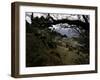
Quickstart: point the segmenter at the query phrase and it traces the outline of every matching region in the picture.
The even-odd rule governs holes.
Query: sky
[[[54,13],[50,13],[50,16],[54,18],[55,20],[59,19],[63,19],[67,18],[71,20],[78,20],[79,18],[84,21],[80,15],[76,14],[60,14]],[[39,17],[40,18],[42,16],[46,17],[48,13],[40,13],[37,12],[33,13],[34,18],[35,17]],[[26,20],[30,23],[31,23],[31,19],[30,18],[32,14],[32,12],[26,12]]]
[[[73,29],[71,28],[61,28],[61,26],[59,25],[53,25],[53,26],[49,28],[54,29],[56,29],[54,30],[62,35],[66,35],[68,37],[74,37],[72,36],[77,37],[80,35]],[[69,26],[67,24],[64,25]]]
[[[68,28],[60,28],[62,27],[58,24],[55,24],[57,25],[53,25],[52,27],[48,27],[53,30],[54,28],[55,30],[55,31],[63,35],[67,35],[69,37],[77,36],[76,37],[79,35],[74,29]],[[82,16],[77,14],[62,14],[50,13],[51,18],[52,17],[56,20],[61,19],[65,19],[66,18],[70,20],[79,20],[79,19],[84,22],[84,20]],[[49,13],[39,13],[35,12],[34,14],[33,12],[33,17],[39,17],[40,18],[42,16],[46,17],[48,14]],[[31,18],[32,12],[26,12],[26,18],[24,18],[28,21],[27,22],[31,24]],[[67,26],[67,27],[71,25],[65,24],[62,26]]]

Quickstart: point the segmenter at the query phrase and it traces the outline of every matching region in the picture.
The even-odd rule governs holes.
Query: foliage
[[[46,15],[48,16],[46,17],[41,16],[40,18],[38,17],[33,17],[33,13],[32,12],[31,19],[32,23],[30,25],[26,20],[26,65],[27,67],[40,66],[44,66],[61,65],[66,65],[83,64],[88,64],[89,62],[89,29],[85,26],[89,27],[89,23],[86,16],[83,16],[85,22],[83,22],[79,20],[67,20],[69,19],[54,20],[52,16],[51,18],[50,14]],[[78,36],[80,37],[74,37],[70,38],[66,36],[68,35],[62,35],[54,30],[49,29],[49,27],[52,27],[52,25],[60,24],[61,23],[67,23],[71,26],[73,25],[73,24],[77,26],[74,26],[75,30],[76,30],[76,28],[80,35]],[[73,27],[69,27],[72,28],[74,28]],[[78,23],[79,22],[81,23]]]

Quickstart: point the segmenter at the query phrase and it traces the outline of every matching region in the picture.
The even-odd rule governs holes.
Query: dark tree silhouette
[[[72,20],[65,18],[67,19],[60,19],[56,20],[51,16],[50,16],[49,12],[48,14],[46,18],[45,19],[42,15],[40,19],[37,19],[37,17],[35,18],[33,18],[33,12],[31,16],[32,25],[34,25],[36,22],[34,21],[37,21],[38,25],[40,24],[40,26],[49,27],[53,25],[59,24],[62,23],[66,23],[70,25],[77,25],[75,26],[80,27],[88,32],[89,32],[89,23],[88,19],[86,15],[82,15],[85,22],[84,22],[80,20]]]

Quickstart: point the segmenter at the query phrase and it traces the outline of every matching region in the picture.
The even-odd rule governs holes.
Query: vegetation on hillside
[[[26,67],[43,66],[47,66],[64,65],[72,65],[85,64],[89,64],[89,20],[87,15],[80,15],[83,19],[83,21],[79,19],[77,20],[71,20],[67,18],[63,19],[54,19],[54,17],[50,16],[49,12],[45,18],[44,16],[38,17],[34,17],[34,13],[32,13],[31,16],[31,25],[26,19]],[[70,27],[71,29],[75,29],[79,35],[80,36],[74,37],[75,36],[69,37],[67,35],[63,35],[54,29],[49,28],[54,26],[52,25],[62,24],[61,27],[66,28],[67,28],[67,26],[63,26],[64,23],[67,23]],[[78,16],[77,14],[76,16]]]

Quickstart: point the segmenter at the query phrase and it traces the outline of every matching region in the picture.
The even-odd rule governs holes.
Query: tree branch
[[[66,19],[62,19],[60,20],[55,20],[50,24],[53,25],[54,25],[62,23],[66,23],[70,25],[76,25],[77,27],[80,26],[84,29],[87,30],[89,30],[89,23],[83,22],[79,20],[70,20]]]

